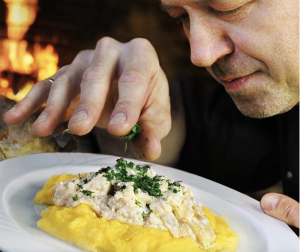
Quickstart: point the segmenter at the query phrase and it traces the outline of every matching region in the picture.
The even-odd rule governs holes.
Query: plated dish
[[[49,154],[36,154],[5,160],[0,163],[1,174],[0,179],[0,191],[1,195],[0,206],[0,250],[7,251],[52,251],[83,251],[73,246],[59,240],[41,231],[36,224],[40,217],[35,213],[33,202],[36,192],[40,190],[48,178],[55,174],[67,173],[74,174],[86,171],[97,171],[100,165],[109,165],[114,164],[117,157],[113,156],[75,153],[53,153]],[[195,199],[211,209],[214,213],[225,217],[230,227],[239,237],[237,252],[251,252],[255,251],[276,252],[286,251],[295,252],[299,250],[299,239],[286,224],[264,214],[261,210],[258,202],[249,197],[216,183],[198,176],[175,169],[155,164],[150,164],[153,170],[174,180],[180,180],[193,191]],[[146,163],[140,161],[141,165]]]

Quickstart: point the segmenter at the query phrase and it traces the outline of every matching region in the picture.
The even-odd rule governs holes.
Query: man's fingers
[[[129,132],[137,121],[141,127],[142,131],[134,143],[135,151],[140,158],[150,161],[156,160],[161,155],[161,140],[169,133],[171,126],[170,106],[169,97],[169,88],[167,79],[164,73],[160,67],[158,58],[154,49],[147,40],[140,39],[136,39],[125,45],[129,48],[123,52],[129,53],[132,58],[132,60],[126,64],[122,70],[122,74],[120,78],[118,87],[119,91],[119,98],[112,113],[110,121],[108,125],[108,130],[111,134],[118,135],[123,135]],[[139,55],[144,55],[144,57],[139,57]]]
[[[160,156],[161,148],[160,142],[170,130],[171,125],[168,81],[160,66],[156,52],[151,44],[146,39],[134,39],[127,43],[123,44],[111,38],[103,38],[98,41],[95,51],[81,51],[69,66],[61,69],[52,77],[53,83],[48,80],[36,84],[26,98],[21,102],[10,112],[6,116],[9,122],[21,122],[29,116],[45,102],[47,105],[34,124],[32,130],[36,135],[43,136],[50,135],[63,118],[67,109],[71,106],[75,109],[69,121],[68,127],[71,132],[78,135],[83,135],[89,132],[95,125],[107,129],[111,134],[119,136],[127,134],[134,125],[138,122],[144,130],[140,135],[135,143],[136,150],[141,158],[153,160]],[[74,102],[79,96],[79,101]]]
[[[161,69],[160,77],[157,78],[158,83],[162,83],[165,82],[165,85],[156,85],[153,89],[153,94],[157,99],[153,102],[150,101],[154,98],[153,97],[149,97],[139,119],[139,123],[141,127],[142,132],[134,143],[135,150],[140,158],[150,161],[156,160],[161,154],[161,140],[170,132],[171,126],[171,117],[169,97],[169,90],[168,86],[167,81],[164,74]]]
[[[118,72],[120,76],[118,84],[119,97],[111,116],[108,126],[108,130],[111,134],[118,135],[123,135],[129,131],[139,119],[139,118],[151,103],[155,99],[151,96],[155,85],[167,85],[166,79],[162,80],[166,83],[160,83],[157,79],[160,72],[159,62],[155,51],[151,44],[146,39],[135,39],[124,45],[125,48],[122,52]],[[157,101],[160,97],[155,98]],[[159,96],[159,94],[154,94],[155,95]]]
[[[89,66],[84,73],[81,84],[81,96],[78,105],[70,119],[68,127],[74,133],[78,135],[82,135],[87,133],[97,124],[106,102],[109,90],[110,90],[112,81],[116,73],[116,69],[119,61],[121,43],[120,43],[113,39],[109,38],[102,38],[98,43],[94,53],[93,58]],[[106,123],[102,123],[107,125],[108,119],[106,119]],[[103,114],[101,118],[105,118]]]
[[[293,199],[284,195],[275,193],[269,193],[265,195],[264,195],[262,199],[261,200],[261,206],[263,211],[267,214],[273,217],[283,221],[287,223],[289,225],[299,228],[299,203]]]
[[[53,82],[57,77],[65,72],[68,68],[68,66],[64,66],[56,73],[48,79],[43,80],[36,83],[25,97],[25,98],[18,103],[9,111],[5,115],[4,119],[7,123],[12,125],[21,123],[25,120],[41,107],[47,100],[49,94],[52,87]]]
[[[48,98],[46,107],[37,119],[33,125],[32,129],[35,134],[39,136],[46,136],[52,133],[56,127],[62,120],[68,107],[73,99],[79,94],[80,90],[80,86],[81,77],[86,67],[89,63],[91,59],[92,51],[85,50],[79,53],[72,63],[72,64],[59,70],[53,77],[54,82],[52,83]]]
[[[139,158],[149,161],[153,161],[157,159],[158,159],[161,154],[161,143],[162,137],[158,135],[160,134],[160,130],[158,130],[155,126],[154,128],[150,126],[150,128],[145,121],[145,123],[140,123],[140,124],[142,131],[133,142],[134,148],[136,153]],[[160,126],[162,127],[167,126],[162,124]]]
[[[32,115],[35,111],[37,111],[46,100],[50,90],[51,86],[52,83],[47,79],[44,80],[37,83],[36,83],[30,91],[25,98],[15,105],[11,110],[7,111],[5,115],[4,116],[4,120],[9,124],[13,125],[18,124],[22,122]]]

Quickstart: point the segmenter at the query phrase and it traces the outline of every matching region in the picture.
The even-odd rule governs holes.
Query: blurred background
[[[72,62],[78,52],[85,49],[93,49],[99,39],[105,36],[110,36],[122,42],[126,42],[136,37],[148,38],[157,50],[161,64],[169,79],[175,78],[189,74],[208,77],[206,70],[194,67],[190,62],[189,57],[190,53],[188,43],[184,35],[182,27],[177,25],[176,21],[160,10],[159,0],[97,0],[93,1],[73,0],[0,0],[0,93],[16,101],[21,99],[37,81],[42,80],[50,76],[63,66]]]

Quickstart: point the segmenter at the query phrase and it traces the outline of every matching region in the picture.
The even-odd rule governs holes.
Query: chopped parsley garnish
[[[139,175],[135,178],[133,187],[135,193],[138,193],[138,189],[143,190],[141,191],[146,192],[151,196],[159,197],[163,196],[163,195],[160,189],[160,183],[157,181],[155,181],[150,177],[144,174],[140,175]]]
[[[73,201],[78,201],[78,198],[79,200],[77,193],[73,198],[72,196]]]
[[[130,140],[128,141],[133,142],[138,134],[141,132],[141,129],[139,125],[137,124],[136,123],[132,129],[131,129],[129,133],[123,136],[124,138]],[[129,143],[125,142],[124,149],[124,153],[126,153],[127,152],[128,144]],[[134,154],[136,155],[135,151]]]
[[[180,186],[182,185],[180,183],[183,181],[176,181],[172,182],[169,180],[167,180],[169,188],[171,186],[181,187]]]
[[[96,176],[99,174],[105,173],[111,170],[111,168],[109,167],[105,167],[107,168],[103,168],[99,170],[95,173],[95,177]]]
[[[176,181],[172,183],[173,186],[180,187],[182,185],[180,183],[183,181]]]
[[[181,184],[179,184],[183,181],[176,181],[172,182],[169,180],[167,180],[168,184],[168,190],[174,192],[172,193],[176,193],[180,191],[178,188],[173,188],[176,187],[181,187]]]
[[[142,214],[141,214],[143,219],[146,217],[147,213],[143,211]],[[153,210],[150,209],[148,213],[149,215],[154,212],[153,211]]]
[[[105,175],[102,176],[105,177],[106,177],[108,181],[112,181],[114,179],[115,175],[114,171],[112,169],[109,173],[108,171]]]
[[[140,207],[142,207],[141,202],[140,202],[137,200],[135,200],[135,204]]]
[[[79,191],[82,192],[84,195],[89,196],[91,197],[93,192],[89,190],[81,190],[83,191]]]
[[[113,182],[112,192],[120,191],[124,190],[127,186],[123,182],[132,182],[131,184],[133,188],[134,193],[136,194],[140,191],[147,193],[151,196],[158,197],[162,197],[161,184],[165,181],[168,185],[168,190],[176,193],[180,191],[181,181],[177,181],[173,182],[169,179],[165,180],[163,176],[157,175],[153,177],[148,176],[147,174],[150,167],[149,165],[136,165],[131,161],[127,162],[124,158],[118,158],[114,168],[108,167],[103,168],[97,171],[93,176],[101,175],[109,181],[118,180]],[[94,192],[87,190],[81,190],[80,192],[87,196],[91,197]],[[85,184],[92,180],[92,179],[83,178],[82,180],[84,184]],[[135,204],[141,207],[141,203],[136,200]],[[81,189],[83,189],[82,181],[81,184],[76,185]],[[135,169],[135,174],[131,174],[131,169]],[[75,196],[72,200],[76,201]]]
[[[160,186],[161,176],[157,175],[152,178],[147,175],[147,172],[150,167],[149,165],[143,165],[145,166],[137,165],[135,167],[137,173],[136,175],[128,173],[127,168],[132,169],[134,168],[134,163],[130,161],[128,162],[122,158],[118,159],[115,167],[117,171],[115,171],[109,167],[100,170],[95,174],[103,174],[103,177],[106,177],[108,181],[112,181],[114,179],[120,180],[122,182],[133,182],[134,193],[138,193],[139,188],[142,192],[147,192],[151,196],[159,197],[163,196],[162,191],[161,193]]]
[[[135,124],[135,125],[128,134],[127,133],[124,137],[128,139],[132,142],[133,142],[135,138],[141,131],[141,129],[139,125],[137,124]]]
[[[133,169],[134,167],[134,163],[131,161],[126,164],[128,168],[129,168]]]
[[[145,212],[142,212],[141,216],[142,214],[142,218],[145,218],[146,214]]]
[[[148,173],[147,172],[147,171],[150,167],[147,165],[143,167],[139,165],[137,165],[136,168],[136,170],[140,172],[142,174]]]
[[[122,190],[126,189],[126,185],[122,185],[120,188],[120,190]]]

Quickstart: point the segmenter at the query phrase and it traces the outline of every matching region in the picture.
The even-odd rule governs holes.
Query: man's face
[[[190,43],[191,51],[191,60],[195,65],[206,68],[218,82],[222,84],[234,101],[239,110],[247,116],[258,118],[266,117],[285,112],[289,110],[299,102],[299,0],[282,1],[278,0],[161,0],[162,6],[172,17],[177,18],[183,23],[184,30]]]

